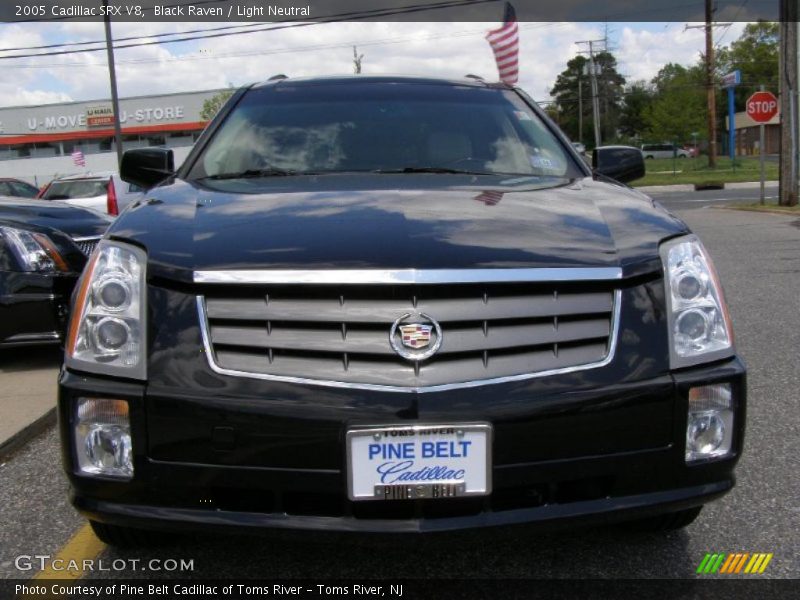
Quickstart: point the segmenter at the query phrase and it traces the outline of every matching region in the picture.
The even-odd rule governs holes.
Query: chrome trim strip
[[[97,236],[76,237],[70,238],[75,242],[98,242],[103,238],[102,234]]]
[[[3,343],[22,343],[42,341],[42,342],[57,341],[61,339],[60,335],[56,330],[51,332],[15,334],[6,339]]]
[[[211,345],[208,319],[204,299],[201,295],[196,296],[203,346],[210,367],[216,374],[238,377],[245,377],[263,380],[338,388],[388,392],[419,393],[427,393],[478,387],[486,385],[499,384],[570,373],[607,366],[613,361],[617,345],[621,308],[621,290],[617,289],[614,293],[611,333],[607,355],[602,361],[545,371],[503,377],[421,387],[408,387],[321,380],[241,371],[223,368],[218,365]]]
[[[192,274],[194,283],[211,284],[418,284],[496,283],[617,280],[622,279],[622,269],[617,267],[593,267],[589,268],[451,269],[343,270],[238,270],[196,271]]]

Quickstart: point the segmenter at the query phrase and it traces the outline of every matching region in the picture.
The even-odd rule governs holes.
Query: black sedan
[[[518,88],[478,81],[359,76],[354,78],[278,79],[238,91],[205,131],[177,173],[169,149],[133,149],[122,158],[121,177],[144,187],[168,178],[119,216],[93,256],[77,291],[60,383],[59,411],[64,460],[75,503],[104,541],[119,544],[146,541],[148,529],[304,529],[373,532],[417,532],[541,522],[636,520],[639,527],[664,530],[689,525],[707,503],[731,490],[744,434],[745,367],[736,354],[728,311],[711,258],[687,225],[645,196],[618,182],[642,176],[645,163],[638,148],[597,148],[594,173],[535,103]]]
[[[62,338],[71,292],[90,254],[111,222],[109,218],[88,210],[55,203],[0,196],[0,348],[59,342]]]

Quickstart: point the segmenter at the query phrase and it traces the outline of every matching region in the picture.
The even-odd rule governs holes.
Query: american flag
[[[519,41],[518,26],[515,11],[511,4],[507,2],[505,6],[504,21],[502,27],[490,31],[485,35],[494,53],[501,81],[510,85],[517,84],[519,64],[518,60],[519,48]]]
[[[83,153],[80,149],[75,149],[71,155],[73,162],[75,166],[86,167],[85,157]]]
[[[493,206],[498,204],[502,200],[504,193],[499,191],[486,190],[475,196],[473,199],[477,201],[482,202],[487,206]]]

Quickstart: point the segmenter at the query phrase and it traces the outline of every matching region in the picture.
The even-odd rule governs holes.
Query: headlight
[[[678,368],[733,355],[733,335],[728,311],[713,263],[697,237],[692,235],[676,239],[663,244],[660,250],[665,273],[668,308],[671,367]]]
[[[5,240],[5,244],[16,258],[22,270],[33,272],[66,272],[70,271],[69,267],[50,238],[42,233],[9,227],[0,227],[0,236]]]
[[[146,347],[146,322],[145,281],[146,253],[139,248],[128,244],[103,240],[87,265],[81,280],[71,318],[67,343],[65,362],[68,367],[80,370],[140,379],[146,379],[145,351]]]

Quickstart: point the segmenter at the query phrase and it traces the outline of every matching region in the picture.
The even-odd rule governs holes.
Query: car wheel
[[[622,523],[619,525],[624,529],[632,532],[653,533],[673,531],[686,527],[696,520],[702,509],[702,506],[689,509],[655,516]]]
[[[655,158],[651,155],[649,155],[645,156],[646,161],[647,159],[651,159]]]
[[[103,542],[108,545],[121,548],[145,547],[161,545],[167,540],[166,535],[160,532],[126,527],[99,522],[91,520],[89,522],[92,529],[96,536]]]

